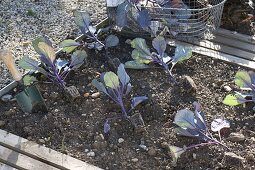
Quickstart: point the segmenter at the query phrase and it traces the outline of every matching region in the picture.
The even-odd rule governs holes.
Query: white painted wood
[[[168,43],[170,46],[183,45],[191,47],[193,52],[204,55],[212,57],[218,59],[233,63],[246,67],[250,68],[255,69],[255,62],[253,61],[248,60],[244,59],[231,55],[227,54],[217,51],[215,51],[211,49],[206,48],[191,44],[183,42],[173,40],[169,39],[168,38]]]
[[[60,153],[56,151],[37,144],[33,142],[27,140],[21,137],[8,133],[5,131],[0,129],[0,145],[7,147],[11,147],[13,151],[14,150],[21,153],[38,160],[46,162],[51,165],[54,166],[58,165],[59,166],[64,167],[61,169],[80,170],[101,170],[101,169],[97,167],[71,157],[65,154]]]
[[[197,41],[199,40],[195,40],[191,42],[187,42],[198,46],[199,46],[208,48],[216,51],[221,52],[238,57],[250,60],[255,61],[255,52],[248,52],[248,51],[233,47],[223,44],[212,42],[208,40],[203,40]],[[228,43],[231,43],[231,41],[229,40],[230,42]],[[254,44],[254,48],[255,50],[255,46]]]
[[[252,36],[242,34],[234,32],[235,31],[231,31],[224,29],[219,29],[215,31],[214,30],[214,34],[217,36],[220,36],[227,37],[237,40],[245,42],[252,44],[254,44],[255,46],[255,41],[252,37]]]
[[[1,146],[0,147],[0,158],[5,161],[11,164],[11,165],[15,165],[21,168],[29,170],[58,170],[58,168],[56,168],[47,164],[41,162],[32,158],[22,154],[14,151],[5,147]]]
[[[10,166],[0,162],[0,170],[19,170]]]

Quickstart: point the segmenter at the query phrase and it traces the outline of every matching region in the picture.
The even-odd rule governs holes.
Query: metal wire
[[[213,30],[219,28],[223,10],[224,4],[227,0],[184,0],[182,1],[184,5],[182,7],[174,8],[168,8],[162,7],[150,0],[146,6],[138,6],[138,8],[132,7],[128,14],[128,22],[127,26],[122,31],[132,31],[137,33],[145,31],[141,28],[136,21],[137,13],[139,9],[148,9],[149,13],[151,17],[151,21],[158,27],[154,28],[151,25],[151,29],[157,29],[160,33],[166,26],[169,30],[169,32],[166,36],[171,38],[180,39],[191,40],[194,38],[207,38],[211,35]],[[108,9],[108,14],[109,18],[113,18],[116,14],[116,8],[114,9]],[[181,0],[178,1],[181,2]]]

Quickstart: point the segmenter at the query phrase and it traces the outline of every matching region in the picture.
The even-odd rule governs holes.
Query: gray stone
[[[235,154],[236,153],[230,152],[225,152],[224,154],[224,158],[223,160],[225,165],[229,166],[232,165],[241,166],[242,164],[245,160],[246,159],[242,157]]]
[[[91,157],[95,157],[95,152],[91,151],[87,153],[87,156]]]
[[[1,98],[2,101],[7,102],[12,101],[10,100],[14,97],[12,95],[6,94],[7,95],[3,95]]]
[[[240,142],[245,140],[245,136],[241,133],[236,133],[232,132],[234,133],[230,133],[229,137],[227,138],[229,141],[236,142]]]
[[[131,161],[134,162],[138,162],[138,158],[132,158]]]
[[[118,141],[118,143],[123,143],[124,141],[124,139],[123,138],[119,138]]]
[[[94,99],[100,97],[100,92],[95,92],[97,93],[94,93],[90,96]]]

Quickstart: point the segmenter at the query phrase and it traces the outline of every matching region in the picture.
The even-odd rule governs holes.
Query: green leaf
[[[67,39],[67,40],[62,41],[59,46],[61,47],[59,48],[64,48],[61,50],[67,53],[70,53],[76,48],[81,45],[79,44],[81,43],[76,42],[76,41],[71,39]]]
[[[111,72],[106,72],[104,75],[104,82],[106,86],[111,88],[116,89],[119,87],[119,79],[117,75],[115,73]]]
[[[89,31],[90,31],[89,27],[91,22],[91,19],[89,13],[85,11],[75,11],[74,14],[74,20],[76,24],[80,29],[83,34],[85,34]]]
[[[104,83],[99,82],[95,79],[93,80],[92,81],[92,85],[98,89],[98,91],[105,92],[103,93],[108,94],[106,89],[104,85],[102,84]]]
[[[87,55],[86,51],[82,50],[77,50],[72,54],[71,58],[71,62],[69,67],[73,69],[76,69],[80,67],[84,62],[85,59],[86,61]]]
[[[175,50],[175,54],[172,58],[172,63],[175,64],[182,61],[189,59],[192,55],[192,49],[189,47],[181,46],[177,46]]]
[[[164,53],[166,49],[167,44],[166,43],[165,38],[161,36],[157,36],[157,37],[153,39],[152,43],[153,47],[157,50],[158,54],[163,57]]]
[[[26,86],[30,86],[31,85],[36,81],[38,80],[33,76],[29,75],[25,75],[22,80],[23,80],[24,85]]]
[[[129,75],[126,73],[125,69],[123,64],[121,63],[118,68],[117,74],[123,86],[127,85],[129,83],[130,79]]]
[[[176,113],[176,115],[174,119],[174,123],[180,127],[186,129],[195,129],[196,127],[194,120],[194,113],[192,111],[185,109],[181,110]]]
[[[145,69],[150,68],[148,65],[134,61],[127,61],[125,64],[125,68],[134,69]]]
[[[252,86],[251,78],[248,72],[244,71],[238,71],[235,76],[235,84],[241,88],[251,88]]]
[[[35,60],[29,57],[25,56],[26,57],[21,58],[19,61],[18,65],[22,68],[26,70],[28,70],[37,71],[39,67],[38,65],[39,65],[38,61]]]
[[[44,36],[37,38],[36,39],[32,41],[32,45],[35,50],[39,55],[43,55],[42,51],[41,50],[38,46],[39,43],[42,42],[46,43],[47,44],[52,47],[52,44],[48,37]]]
[[[135,39],[131,41],[131,44],[132,48],[138,49],[137,50],[141,53],[143,53],[140,55],[144,56],[145,55],[150,56],[151,54],[150,50],[147,45],[145,39],[139,38],[135,38]]]
[[[105,40],[105,44],[106,48],[117,46],[119,43],[119,38],[117,36],[113,35],[111,35],[107,36],[107,38]]]
[[[240,104],[245,103],[246,99],[244,99],[241,95],[235,94],[237,95],[228,94],[230,95],[227,95],[223,101],[224,104],[231,106],[235,106]]]
[[[43,55],[49,58],[52,63],[54,63],[54,61],[56,57],[54,49],[53,50],[52,46],[49,45],[45,42],[39,42],[38,45],[38,47]]]
[[[140,63],[148,64],[148,63],[152,62],[151,57],[145,54],[140,52],[139,50],[135,49],[133,50],[131,55],[133,59]]]
[[[170,147],[169,145],[169,149],[172,157],[172,162],[175,167],[177,165],[177,161],[178,159],[181,155],[181,154],[185,152],[185,150],[186,149],[175,146],[171,145]]]

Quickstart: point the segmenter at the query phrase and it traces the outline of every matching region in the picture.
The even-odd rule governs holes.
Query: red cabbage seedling
[[[174,56],[170,57],[165,53],[167,45],[167,42],[166,42],[164,37],[160,36],[158,36],[152,40],[152,45],[157,52],[151,52],[146,43],[145,39],[139,38],[135,38],[135,39],[131,41],[131,45],[134,49],[132,52],[132,58],[135,60],[126,62],[125,65],[126,68],[137,69],[141,69],[150,68],[147,64],[151,63],[155,63],[160,65],[169,75],[171,79],[175,81],[174,76],[173,78],[172,70],[177,63],[190,58],[192,56],[192,52],[191,48],[182,46],[178,46],[176,47]],[[169,68],[168,64],[171,64],[171,67]]]
[[[84,43],[82,42],[77,42],[74,40],[70,39],[64,40],[64,41],[60,43],[60,47],[62,47],[65,52],[69,53],[79,46],[84,45],[88,47],[90,49],[102,50],[103,48],[105,49],[118,45],[119,41],[118,37],[114,35],[110,34],[112,35],[107,36],[104,42],[100,41],[98,37],[101,33],[109,31],[110,27],[99,29],[97,31],[96,27],[92,26],[91,24],[91,20],[90,16],[87,12],[75,11],[74,14],[74,19],[76,24],[84,35],[88,38],[89,42]]]
[[[235,78],[234,80],[236,85],[240,88],[240,92],[238,92],[236,91],[234,95],[232,94],[227,95],[224,100],[223,103],[230,106],[234,106],[248,102],[255,102],[255,73],[252,71],[246,72],[248,71],[238,71],[235,76]],[[255,110],[255,107],[252,109]]]
[[[100,78],[101,82],[100,82],[95,79],[92,81],[92,85],[96,87],[99,91],[104,93],[110,98],[118,105],[120,106],[122,113],[122,114],[121,118],[130,120],[132,124],[132,121],[129,119],[131,118],[130,114],[133,109],[138,105],[149,98],[145,97],[147,96],[143,96],[133,97],[133,98],[131,102],[131,109],[127,110],[124,105],[123,98],[128,95],[132,88],[130,81],[130,78],[126,72],[123,64],[120,64],[117,71],[117,75],[113,72],[106,72],[101,74]],[[110,118],[108,118],[105,123],[104,126],[104,133],[108,133],[110,129],[110,123],[109,125]]]
[[[183,153],[188,150],[190,150],[201,146],[214,144],[218,144],[223,146],[227,148],[225,145],[213,137],[208,128],[205,120],[205,116],[201,109],[201,105],[199,103],[195,102],[193,104],[195,108],[195,111],[193,112],[187,109],[184,109],[177,112],[174,119],[174,123],[178,126],[174,129],[178,135],[196,138],[201,141],[203,141],[203,143],[188,146],[188,147],[185,146],[182,148],[174,146],[169,146],[170,151],[173,159],[173,164],[176,164],[177,162],[178,157]],[[219,131],[221,128],[220,124],[215,125],[215,123],[214,122],[212,126]],[[223,126],[226,127],[228,126]]]
[[[64,59],[56,58],[55,50],[53,49],[52,44],[48,38],[46,37],[40,37],[33,41],[32,44],[35,50],[39,55],[39,60],[40,58],[41,63],[34,59],[29,57],[23,57],[19,62],[19,66],[26,70],[33,71],[37,71],[41,73],[45,76],[52,82],[58,85],[64,89],[66,88],[65,83],[66,85],[65,80],[70,71],[78,68],[83,64],[85,59],[86,59],[87,55],[85,51],[78,50],[74,52],[71,56],[71,60],[69,61]]]

